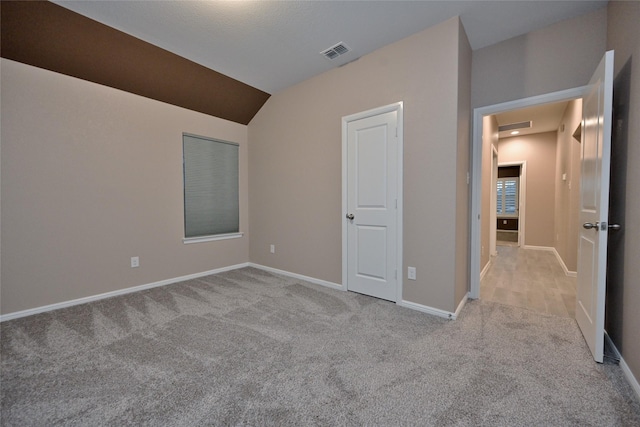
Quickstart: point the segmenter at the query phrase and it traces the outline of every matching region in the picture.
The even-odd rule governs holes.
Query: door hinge
[[[395,131],[395,136],[397,139],[398,135],[398,129],[396,126]]]
[[[395,278],[397,281],[397,268],[395,271]]]
[[[395,199],[395,207],[397,210],[398,206],[398,201],[399,200]]]

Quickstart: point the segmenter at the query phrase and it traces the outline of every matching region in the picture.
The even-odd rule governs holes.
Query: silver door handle
[[[617,231],[621,229],[621,225],[617,224],[609,224],[608,226],[609,230],[613,231]]]
[[[586,230],[593,229],[598,229],[599,225],[600,224],[596,222],[595,224],[587,222],[583,224],[583,228],[588,229]]]
[[[355,218],[353,214],[347,214],[346,217],[347,219],[352,220]]]

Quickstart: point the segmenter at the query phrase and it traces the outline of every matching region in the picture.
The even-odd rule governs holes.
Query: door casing
[[[349,290],[348,283],[348,222],[345,217],[347,213],[348,205],[348,189],[347,185],[348,177],[348,158],[347,154],[348,134],[348,124],[354,121],[386,113],[393,112],[397,113],[398,140],[397,147],[397,157],[398,161],[397,168],[398,177],[397,182],[397,198],[398,202],[397,209],[396,263],[398,271],[397,280],[396,303],[402,302],[403,274],[403,190],[403,102],[398,102],[388,105],[342,117],[342,210],[341,214],[342,228],[342,289],[346,291]]]
[[[518,191],[518,241],[517,243],[519,247],[525,247],[526,199],[526,160],[522,160],[520,161],[498,163],[498,167],[519,166],[520,170],[519,178]],[[492,194],[495,194],[496,190],[495,184],[492,189]],[[497,196],[493,197],[497,199]]]

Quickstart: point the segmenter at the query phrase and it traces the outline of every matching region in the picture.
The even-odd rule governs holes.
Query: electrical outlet
[[[136,268],[139,267],[139,257],[135,256],[137,257],[131,257],[131,266],[132,268]]]
[[[274,254],[275,252],[275,246],[276,245],[272,244],[270,246],[270,253]]]
[[[416,280],[416,268],[414,267],[408,267],[408,279],[411,280]]]

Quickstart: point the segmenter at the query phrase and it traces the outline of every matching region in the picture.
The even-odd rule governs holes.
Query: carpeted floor
[[[456,322],[445,320],[369,297],[334,290],[250,268],[230,272],[1,323],[1,423],[5,426],[93,425],[144,425],[163,426],[236,425],[524,426],[640,426],[640,405],[617,365],[597,365],[592,360],[574,321],[486,301],[470,301]]]

